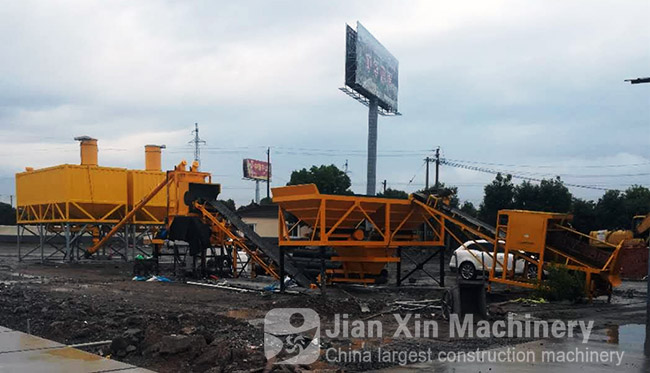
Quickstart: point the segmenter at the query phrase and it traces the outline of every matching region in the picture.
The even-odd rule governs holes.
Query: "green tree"
[[[408,199],[409,194],[404,191],[390,188],[387,188],[385,192],[386,193],[381,192],[376,195],[379,197],[391,198],[402,199]]]
[[[528,210],[565,213],[570,211],[573,196],[563,183],[559,177],[555,179],[544,179],[538,184],[534,184],[528,181],[526,181],[515,187],[513,202],[513,208]]]
[[[634,215],[645,215],[650,213],[650,189],[639,185],[633,185],[623,192],[624,206],[625,210],[630,222]]]
[[[627,212],[624,203],[625,200],[622,193],[617,190],[607,190],[596,204],[595,209],[598,229],[617,229],[629,227],[631,222],[632,216],[627,216]]]
[[[584,233],[599,229],[597,225],[596,205],[593,201],[589,201],[578,198],[573,198],[571,212],[574,217],[572,223],[573,227],[577,230]]]
[[[9,204],[0,202],[0,225],[15,225],[16,223],[16,210],[10,205]]]
[[[499,210],[512,208],[514,204],[515,186],[513,185],[511,175],[502,176],[499,172],[493,181],[484,187],[484,197],[479,209],[479,218],[487,223],[494,224]]]
[[[308,170],[305,168],[298,170],[292,172],[288,185],[310,184],[311,183],[316,184],[320,192],[324,194],[328,194],[349,195],[354,193],[350,190],[351,182],[349,176],[332,164],[328,166],[324,165],[318,166],[313,166]]]
[[[571,210],[572,195],[568,189],[564,184],[559,177],[554,179],[542,180],[539,185],[539,195],[540,211],[567,213]]]
[[[527,210],[537,211],[544,210],[540,202],[540,187],[534,184],[529,181],[525,181],[515,187],[514,192],[513,203],[513,207],[520,209]]]
[[[473,217],[478,217],[478,211],[472,202],[468,201],[464,201],[460,208],[461,211]]]

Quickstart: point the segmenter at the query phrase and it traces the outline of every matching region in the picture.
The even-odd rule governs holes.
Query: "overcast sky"
[[[73,137],[85,134],[99,139],[100,165],[143,168],[145,143],[166,144],[164,168],[193,157],[190,132],[197,121],[206,144],[202,152],[202,168],[223,185],[223,197],[247,204],[254,196],[254,182],[242,180],[241,158],[264,158],[267,145],[271,147],[274,176],[272,185],[286,185],[292,170],[318,164],[334,164],[342,168],[347,159],[355,193],[365,193],[367,109],[338,90],[344,79],[345,24],[355,25],[358,19],[399,61],[399,108],[404,116],[379,119],[377,182],[387,180],[387,186],[411,192],[424,186],[424,158],[440,145],[444,157],[479,166],[538,177],[560,175],[567,183],[623,189],[632,184],[650,185],[650,84],[631,85],[623,79],[650,76],[650,1],[477,1],[473,2],[425,1],[37,1],[2,1],[0,16],[0,201],[14,193],[13,175],[28,166],[40,167],[79,162],[78,146]],[[441,181],[459,186],[461,199],[477,203],[493,175],[445,166],[441,168]],[[570,187],[575,196],[597,200],[602,190]]]

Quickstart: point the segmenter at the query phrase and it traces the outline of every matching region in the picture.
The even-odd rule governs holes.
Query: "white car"
[[[488,273],[492,267],[492,256],[494,248],[492,243],[485,240],[472,240],[466,242],[455,250],[449,263],[450,269],[457,270],[461,277],[466,280],[475,279],[478,273]],[[526,261],[522,259],[515,260],[515,274],[524,275]],[[504,252],[497,253],[497,264],[495,270],[496,273],[503,273]],[[526,277],[532,279],[537,277],[537,267],[534,265],[529,265],[527,269]],[[514,255],[509,253],[508,256],[507,266],[508,272],[512,270]]]

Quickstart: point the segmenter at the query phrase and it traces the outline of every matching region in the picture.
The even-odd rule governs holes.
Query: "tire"
[[[458,271],[461,278],[465,280],[472,280],[476,278],[477,272],[475,267],[473,263],[469,262],[463,262],[459,267]]]

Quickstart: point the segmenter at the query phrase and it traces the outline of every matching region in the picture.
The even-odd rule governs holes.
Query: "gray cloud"
[[[164,165],[170,167],[182,158],[191,158],[190,133],[194,121],[200,123],[202,136],[208,143],[203,152],[203,166],[224,184],[224,195],[244,204],[253,197],[253,183],[241,180],[241,158],[263,158],[267,145],[273,148],[275,185],[287,183],[291,170],[325,162],[341,166],[348,158],[355,191],[363,192],[365,179],[366,109],[337,90],[343,84],[344,24],[360,20],[400,61],[400,109],[404,117],[380,119],[378,180],[386,179],[389,186],[412,191],[423,185],[422,159],[439,145],[447,158],[515,165],[541,165],[533,172],[564,175],[567,182],[621,188],[633,183],[650,184],[648,177],[582,177],[578,176],[650,172],[648,142],[650,135],[650,86],[629,86],[622,79],[650,75],[650,27],[645,19],[650,7],[647,1],[494,2],[454,3],[443,2],[351,1],[163,2],[22,1],[6,3],[0,11],[0,179],[0,196],[12,194],[11,175],[25,167],[78,162],[77,146],[71,137],[87,133],[100,139],[100,163],[113,166],[142,167],[142,144],[153,142],[167,143]],[[460,186],[461,198],[478,201],[491,175],[442,167],[442,181]],[[603,192],[571,188],[577,196],[596,198]],[[600,169],[593,166],[638,163],[647,165]],[[531,172],[531,167],[503,167],[506,171]]]

